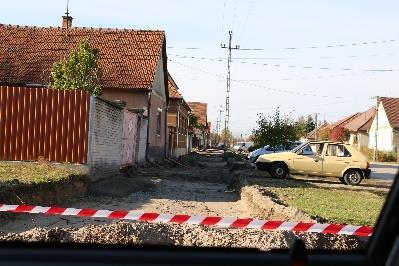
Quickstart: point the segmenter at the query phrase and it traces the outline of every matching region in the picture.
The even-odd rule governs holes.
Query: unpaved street
[[[101,209],[108,210],[138,210],[169,214],[181,214],[247,218],[276,219],[288,221],[316,221],[317,219],[293,207],[282,205],[272,199],[258,186],[244,186],[234,173],[252,174],[252,178],[266,180],[264,174],[253,169],[248,164],[232,160],[224,161],[220,153],[210,152],[200,155],[189,155],[179,167],[162,167],[140,168],[125,175],[102,181],[92,186],[87,196],[74,201],[66,207]],[[13,214],[13,219],[0,225],[1,234],[0,239],[7,240],[82,242],[151,244],[241,247],[252,247],[264,250],[288,246],[297,237],[303,238],[309,248],[357,249],[367,240],[356,237],[337,235],[324,235],[317,233],[298,233],[278,231],[269,231],[250,229],[225,229],[183,224],[167,224],[140,222],[120,222],[99,218],[88,218],[19,214]],[[343,186],[335,182],[333,186]]]

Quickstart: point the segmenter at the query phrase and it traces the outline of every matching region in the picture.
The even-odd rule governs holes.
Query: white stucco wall
[[[356,133],[351,133],[350,136],[349,143],[358,149],[360,149],[363,147],[368,147],[369,143],[369,135],[365,132],[358,132]],[[357,142],[354,141],[355,135],[357,138]]]
[[[387,151],[391,151],[394,149],[393,136],[393,130],[389,123],[386,113],[382,104],[381,102],[378,108],[378,127],[377,134],[378,132],[377,141],[377,149],[380,150]],[[375,143],[376,121],[376,116],[373,120],[369,133],[369,148],[375,148]]]

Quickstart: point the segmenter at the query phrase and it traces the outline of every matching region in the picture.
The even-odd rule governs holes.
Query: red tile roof
[[[190,107],[189,106],[179,91],[179,89],[175,82],[169,73],[168,74],[168,85],[169,99],[181,100],[183,105],[186,107],[187,111],[191,111]]]
[[[399,98],[384,97],[380,97],[380,100],[383,106],[387,116],[389,122],[392,128],[399,128]]]
[[[111,88],[134,89],[146,89],[150,87],[154,78],[157,64],[161,56],[165,39],[164,31],[148,31],[125,29],[115,29],[71,28],[67,29],[57,28],[28,27],[0,25],[0,84],[48,84],[49,72],[53,63],[64,58],[77,48],[79,42],[86,39],[92,47],[99,49],[99,67],[102,73],[101,86]]]
[[[178,88],[171,77],[169,75],[168,82],[169,98],[172,99],[181,99],[183,98],[179,91],[178,92]]]
[[[358,114],[357,116],[347,123],[344,127],[350,131],[351,132],[363,131],[367,131],[370,129],[371,123],[374,117],[375,113],[375,108],[373,107],[366,111]]]
[[[191,109],[193,114],[198,117],[198,123],[199,123],[204,126],[207,126],[207,103],[195,102],[188,102],[188,106],[189,105]]]
[[[361,114],[360,112],[353,114],[342,119],[337,121],[337,122],[331,124],[331,129],[338,127],[344,127],[353,120]]]

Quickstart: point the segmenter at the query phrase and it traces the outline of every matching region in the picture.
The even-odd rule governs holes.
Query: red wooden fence
[[[0,86],[0,160],[9,160],[36,161],[40,156],[50,161],[61,162],[86,163],[87,159],[88,129],[88,119],[90,95],[86,92],[75,90],[64,91],[45,88],[17,87]]]

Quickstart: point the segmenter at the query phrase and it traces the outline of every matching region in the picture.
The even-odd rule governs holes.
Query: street
[[[397,176],[399,169],[399,164],[391,163],[380,163],[374,162],[370,164],[371,171],[372,170],[371,174],[371,178],[378,179],[382,179],[389,180],[393,179]]]

